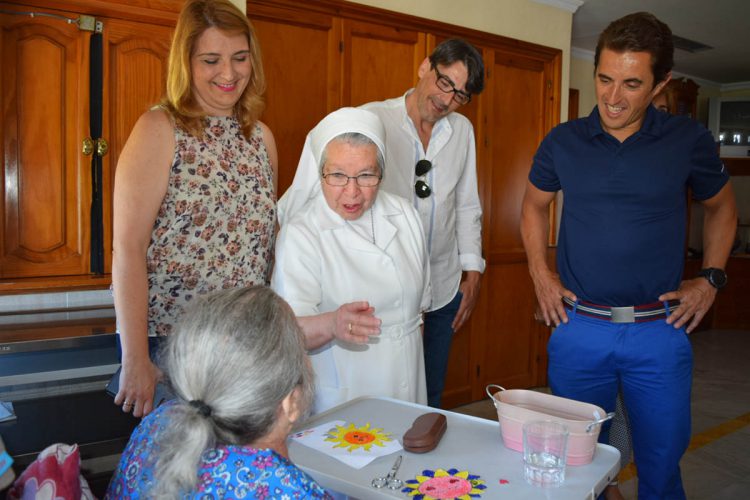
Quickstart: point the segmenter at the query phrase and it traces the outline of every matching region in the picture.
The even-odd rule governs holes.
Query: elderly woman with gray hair
[[[177,397],[146,416],[134,431],[111,481],[105,498],[331,498],[315,481],[289,461],[286,439],[292,427],[306,412],[312,399],[313,375],[303,343],[303,336],[289,306],[269,288],[254,286],[209,294],[192,302],[174,335],[170,336],[164,355],[167,374]]]
[[[305,205],[295,213],[286,213],[276,245],[276,261],[272,282],[273,288],[288,301],[300,321],[316,375],[315,413],[360,396],[384,396],[423,404],[427,403],[421,332],[422,314],[430,305],[429,260],[420,220],[416,211],[405,199],[377,190],[384,174],[385,132],[383,124],[375,114],[362,109],[342,108],[325,117],[307,136],[320,172],[319,182],[309,188]],[[300,193],[293,184],[288,192]]]

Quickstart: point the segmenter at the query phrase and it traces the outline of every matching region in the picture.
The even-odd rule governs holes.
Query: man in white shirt
[[[484,86],[484,67],[481,55],[473,46],[461,39],[449,39],[438,45],[430,56],[423,61],[418,70],[419,82],[403,96],[361,106],[381,117],[386,129],[386,169],[381,189],[412,201],[420,215],[430,255],[432,290],[431,310],[425,315],[424,348],[429,406],[440,407],[452,336],[468,319],[478,299],[481,275],[485,267],[481,249],[481,209],[477,186],[475,141],[473,127],[469,120],[455,111],[482,91]],[[307,139],[293,185],[317,190],[318,174]],[[309,200],[311,193],[304,189],[289,189],[279,202],[279,219],[281,224]]]

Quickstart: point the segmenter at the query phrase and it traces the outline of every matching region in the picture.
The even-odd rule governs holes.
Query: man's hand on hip
[[[459,288],[463,296],[452,325],[454,332],[457,332],[469,318],[477,302],[481,283],[481,274],[477,271],[466,271],[465,276]]]
[[[671,324],[676,328],[680,328],[689,323],[686,329],[687,333],[692,332],[698,325],[710,308],[715,299],[717,291],[705,278],[701,277],[683,281],[677,291],[670,292],[663,294],[659,297],[659,301],[674,300],[680,300],[680,306],[672,312],[667,320],[667,324]]]
[[[568,318],[562,300],[563,297],[567,297],[574,302],[578,299],[574,293],[563,286],[558,275],[546,269],[544,272],[532,274],[536,294],[539,305],[539,309],[535,314],[535,319],[543,322],[548,326],[554,325],[558,327],[560,323],[568,323]]]

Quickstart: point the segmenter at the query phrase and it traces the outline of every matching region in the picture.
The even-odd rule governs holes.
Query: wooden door
[[[442,402],[443,407],[450,408],[469,402],[473,400],[474,386],[480,373],[478,357],[483,342],[486,318],[475,311],[465,325],[458,331],[454,333],[450,354]],[[467,117],[472,123],[475,133],[477,161],[477,177],[480,200],[484,208],[485,198],[486,175],[488,170],[485,166],[490,164],[486,150],[485,137],[486,133],[485,120],[485,93],[473,97],[470,103],[459,108],[458,112]],[[486,51],[478,47],[484,59],[486,57]],[[430,52],[434,49],[434,45],[430,45]],[[483,239],[486,240],[487,235],[483,233]],[[487,292],[482,289],[480,295]],[[483,279],[482,287],[486,285]],[[430,42],[432,37],[427,36]],[[436,42],[442,42],[442,38]]]
[[[341,28],[341,22],[330,15],[264,6],[248,3],[248,15],[255,29],[261,48],[267,85],[266,96],[266,108],[261,119],[270,127],[274,135],[279,155],[279,176],[276,194],[280,197],[292,182],[307,133],[327,114],[341,106],[340,89],[341,58],[339,49]]]
[[[105,273],[111,273],[112,235],[112,198],[114,186],[114,176],[118,158],[137,119],[146,111],[159,102],[165,93],[167,60],[173,30],[168,27],[115,19],[105,19],[104,24],[104,82],[103,137],[109,144],[109,152],[104,156],[103,183],[105,192],[103,209],[104,235]]]
[[[400,96],[415,85],[418,79],[417,72],[419,66],[427,55],[425,34],[417,31],[373,23],[344,19],[343,24],[343,44],[344,52],[342,104],[346,106],[357,106],[373,101],[379,101]]]
[[[0,86],[3,113],[0,128],[2,143],[3,216],[0,222],[0,278],[78,275],[89,272],[89,216],[87,211],[91,198],[90,161],[81,152],[81,144],[88,126],[88,46],[89,34],[59,19],[0,14],[0,48],[3,64]],[[0,9],[9,10],[14,8],[0,3]],[[78,15],[62,12],[55,12],[73,18]]]
[[[533,285],[529,275],[520,232],[520,215],[522,198],[535,151],[546,133],[559,121],[559,52],[519,52],[499,49],[491,52],[485,62],[489,70],[486,100],[488,127],[493,133],[486,139],[491,162],[483,173],[485,253],[487,263],[482,296],[476,314],[484,317],[485,335],[480,357],[481,374],[474,394],[475,398],[484,397],[483,388],[487,383],[496,383],[507,387],[528,387],[543,384],[545,377],[547,328],[535,322],[533,318],[536,302]]]

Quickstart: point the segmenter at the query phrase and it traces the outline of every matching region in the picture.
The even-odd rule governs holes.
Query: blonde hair
[[[259,44],[252,26],[246,16],[233,4],[228,0],[188,0],[180,13],[173,37],[168,60],[166,95],[161,104],[173,117],[176,123],[194,136],[199,137],[203,136],[205,112],[196,101],[192,87],[191,57],[198,39],[206,29],[213,27],[228,33],[241,33],[247,37],[252,68],[251,78],[234,108],[234,113],[241,126],[243,134],[248,140],[251,136],[254,126],[264,108],[263,94],[266,86]]]
[[[149,492],[148,498],[176,498],[195,489],[199,478],[197,473],[203,451],[224,444],[247,445],[268,434],[276,423],[282,401],[298,387],[297,404],[301,412],[307,413],[313,397],[314,376],[304,345],[304,336],[289,305],[272,290],[262,285],[214,292],[198,298],[190,303],[175,334],[171,335],[162,354],[167,375],[177,397],[164,433],[154,439],[156,458],[154,490]]]

